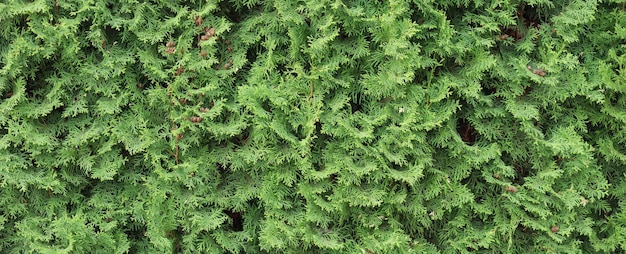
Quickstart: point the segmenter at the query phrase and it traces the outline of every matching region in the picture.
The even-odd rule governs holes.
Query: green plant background
[[[626,65],[626,14],[623,1],[512,1],[500,0],[488,1],[368,1],[267,1],[7,0],[0,5],[0,253],[536,253],[616,253],[626,250]]]

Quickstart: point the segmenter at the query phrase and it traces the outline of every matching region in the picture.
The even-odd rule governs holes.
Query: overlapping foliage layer
[[[626,251],[626,18],[623,1],[570,0],[410,1],[275,0],[188,1],[11,0],[0,2],[0,253],[297,253],[458,253],[469,252],[510,253],[562,253],[617,252]]]

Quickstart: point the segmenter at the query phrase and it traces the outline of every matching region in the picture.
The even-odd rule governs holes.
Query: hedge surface
[[[626,251],[626,15],[624,0],[595,1],[499,0],[488,1],[320,0],[312,1],[200,0],[6,0],[0,6],[0,253],[557,253],[616,253]]]

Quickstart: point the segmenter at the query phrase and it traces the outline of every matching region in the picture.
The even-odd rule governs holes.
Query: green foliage
[[[31,1],[11,0],[0,3],[0,237],[0,253],[234,253],[616,253],[626,251],[626,14],[624,1],[507,1],[403,1],[257,1],[253,0],[161,1]]]

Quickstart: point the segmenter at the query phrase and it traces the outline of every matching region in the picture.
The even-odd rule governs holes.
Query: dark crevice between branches
[[[247,63],[251,65],[254,64],[257,58],[263,51],[263,47],[259,44],[253,44],[255,45],[251,45],[247,48],[246,55]]]
[[[244,220],[241,212],[235,212],[231,210],[225,210],[224,212],[232,221],[232,230],[236,232],[244,231],[243,230],[243,226]]]
[[[227,210],[223,210],[223,211],[230,219],[232,223],[231,224],[227,229],[231,230],[235,232],[240,232],[244,230],[244,226],[246,213],[244,212],[240,212],[229,209]],[[254,207],[258,207],[257,199],[252,199],[247,201],[247,207],[246,211],[250,211],[250,208]]]
[[[323,152],[326,146],[327,141],[332,140],[332,136],[329,135],[325,133],[322,133],[322,123],[318,120],[315,124],[315,131],[314,136],[316,136],[316,141],[312,143],[312,152],[317,154],[320,156],[316,157],[316,160],[321,160]]]
[[[234,147],[234,152],[237,152],[239,147],[240,148],[244,147],[248,143],[250,136],[250,132],[251,134],[250,128],[246,128],[238,135],[234,137],[233,141],[236,145],[235,149]]]
[[[270,101],[264,100],[261,104],[262,109],[269,113],[272,113],[273,111],[271,106],[269,102]]]
[[[503,161],[514,168],[516,175],[514,179],[513,178],[513,183],[520,186],[524,184],[525,182],[525,177],[531,176],[530,175],[532,170],[532,166],[529,162],[517,160],[512,159],[512,158],[511,154],[505,151],[502,154]]]
[[[173,243],[173,253],[182,253],[183,249],[183,247],[181,244],[182,240],[183,242],[183,237],[186,232],[185,231],[181,226],[180,226],[175,229],[177,230],[171,230],[167,232],[167,236],[172,239]]]
[[[145,240],[146,236],[147,226],[141,223],[137,222],[128,221],[128,223],[126,227],[124,227],[129,229],[130,230],[125,230],[124,232],[128,237],[129,242],[134,243],[141,243]],[[138,248],[143,247],[136,244],[135,245],[131,245],[130,248],[129,253],[136,253],[140,251]]]
[[[523,20],[526,28],[533,27],[538,28],[540,24],[544,23],[549,22],[549,15],[543,14],[547,10],[542,10],[539,5],[527,5],[523,3],[519,5],[517,14],[519,18]]]
[[[457,120],[457,131],[461,137],[461,138],[466,144],[471,146],[476,142],[478,135],[478,133],[466,118],[461,118]]]
[[[351,101],[350,99],[351,113],[354,114],[357,112],[358,112],[362,111],[363,107],[362,106],[362,95],[359,93],[358,93],[352,97]]]
[[[516,41],[518,41],[525,37],[528,29],[539,29],[542,23],[549,22],[549,15],[545,14],[542,15],[542,12],[546,12],[545,10],[541,10],[539,6],[535,6],[527,5],[522,3],[518,6],[517,10],[518,26],[510,27],[501,27],[501,31],[500,39],[504,40],[509,37],[513,38]]]
[[[330,183],[334,186],[338,185],[337,184],[337,179],[338,175],[335,173],[334,173],[330,175],[329,178]]]
[[[233,6],[233,4],[229,1],[221,1],[218,5],[219,14],[223,15],[227,19],[236,23],[241,22],[242,18],[245,18],[249,15],[253,13],[254,11],[258,11],[262,9],[262,6],[258,4],[251,6],[247,6],[247,8],[242,8],[237,6]]]
[[[490,81],[486,82],[482,85],[481,86],[481,91],[483,95],[489,96],[494,94],[497,93],[497,87],[490,84],[497,84],[498,82],[493,81],[493,83],[490,79]]]
[[[216,165],[216,169],[219,175],[223,177],[227,177],[226,176],[229,170],[229,165],[224,165],[220,163],[217,163]]]

